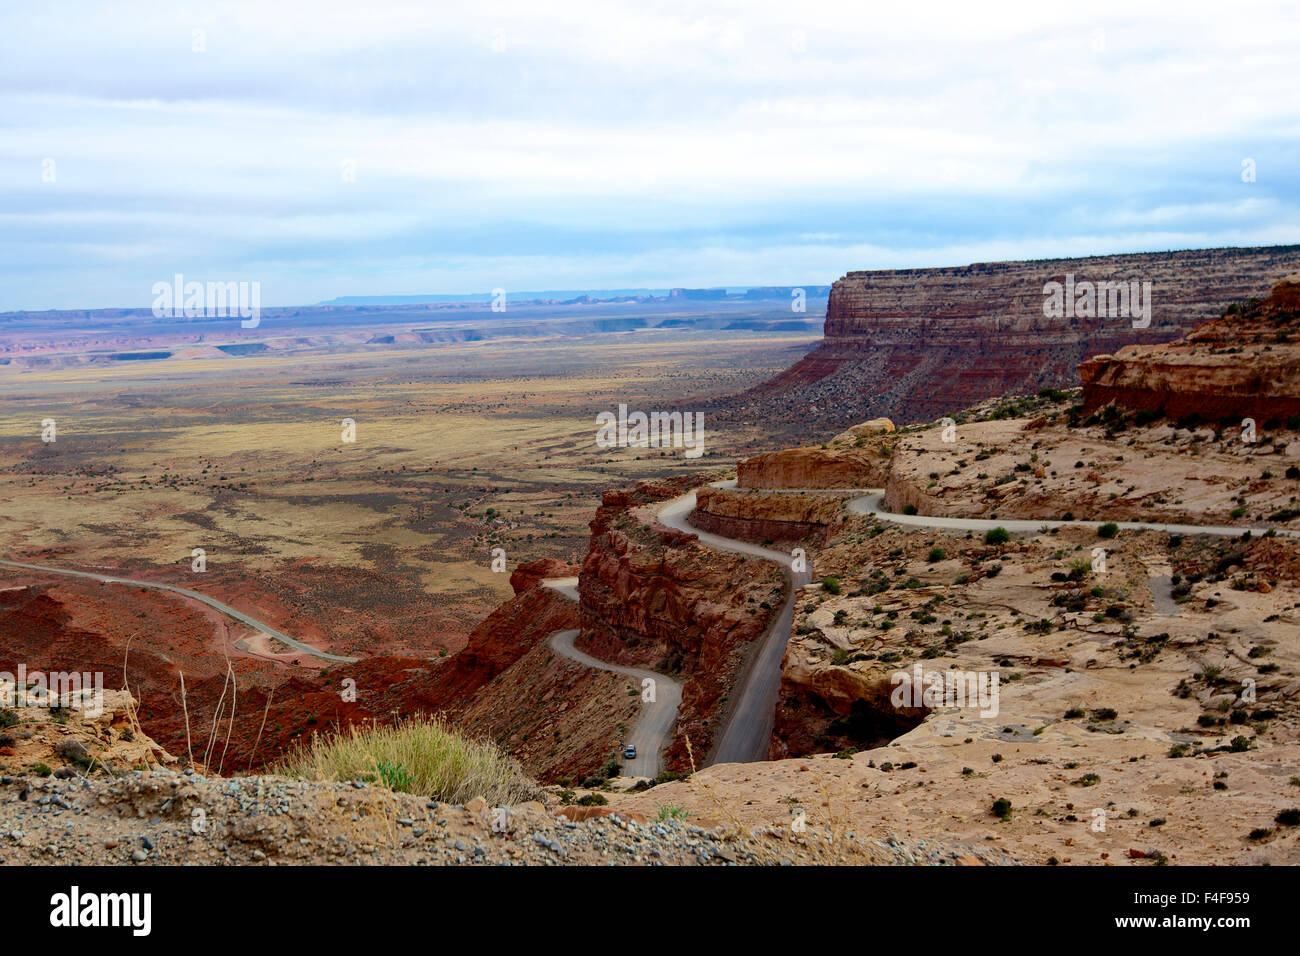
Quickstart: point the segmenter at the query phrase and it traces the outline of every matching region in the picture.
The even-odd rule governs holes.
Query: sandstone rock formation
[[[856,425],[837,436],[824,446],[787,449],[756,455],[738,462],[738,486],[742,488],[802,489],[878,487],[884,484],[893,442],[894,425],[888,418],[879,418]]]
[[[694,537],[654,525],[648,505],[676,494],[679,490],[640,485],[633,492],[608,491],[592,525],[591,544],[579,578],[583,634],[578,643],[586,652],[610,661],[639,666],[681,677],[685,681],[675,739],[666,756],[670,769],[688,768],[685,740],[689,736],[697,764],[702,763],[714,735],[724,702],[752,643],[763,634],[784,593],[784,579],[775,566],[761,560],[716,552],[699,546]]]
[[[765,494],[760,491],[735,490],[707,487],[697,490],[696,507],[689,518],[692,525],[708,532],[761,544],[765,542],[820,542],[844,521],[843,502],[840,497],[826,494]]]
[[[991,397],[1078,384],[1077,364],[1091,355],[1114,352],[1126,345],[1170,341],[1217,314],[1224,303],[1264,294],[1277,276],[1300,270],[1300,246],[1272,246],[979,264],[954,268],[851,272],[834,284],[829,300],[822,344],[793,367],[739,400],[739,405],[771,416],[774,402],[796,410],[803,418],[835,426],[884,414],[904,423],[932,420]],[[1063,280],[1068,273],[1080,281],[1150,281],[1153,303],[1149,328],[1135,328],[1129,318],[1044,317],[1044,284]]]
[[[1195,416],[1204,421],[1255,419],[1258,424],[1300,415],[1300,291],[1300,273],[1280,280],[1266,299],[1235,306],[1176,341],[1155,346],[1129,346],[1112,355],[1098,355],[1079,366],[1084,388],[1085,412],[1113,403],[1123,407],[1176,418]]]
[[[177,759],[143,732],[136,718],[137,702],[128,691],[103,688],[98,695],[87,689],[85,693],[64,695],[58,709],[36,705],[7,679],[0,682],[0,770],[6,773],[36,771],[61,777],[71,777],[101,770],[117,773],[175,764]]]
[[[576,577],[580,570],[578,566],[553,558],[544,558],[520,564],[511,575],[510,583],[516,595],[522,594],[543,580],[559,578]]]

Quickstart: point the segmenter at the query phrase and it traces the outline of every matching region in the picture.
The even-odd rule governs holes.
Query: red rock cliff
[[[608,491],[592,525],[591,547],[583,565],[580,586],[583,635],[578,644],[601,659],[642,666],[683,678],[684,686],[675,739],[668,752],[668,767],[679,770],[687,768],[685,737],[689,734],[697,765],[701,765],[712,740],[723,705],[751,644],[763,634],[784,593],[784,579],[775,565],[756,559],[720,553],[701,547],[694,537],[654,525],[647,506],[661,495],[642,487],[632,493]]]
[[[775,398],[812,423],[841,425],[883,415],[905,423],[932,420],[987,398],[1078,384],[1077,365],[1089,356],[1115,351],[1127,345],[1171,341],[1217,313],[1223,303],[1265,293],[1276,276],[1300,270],[1300,246],[1233,248],[986,264],[955,268],[852,272],[835,283],[829,296],[823,343],[796,365],[738,401],[771,415]],[[1126,318],[1044,318],[1044,284],[1062,280],[1068,272],[1083,282],[1145,280],[1152,283],[1151,326],[1138,330]]]

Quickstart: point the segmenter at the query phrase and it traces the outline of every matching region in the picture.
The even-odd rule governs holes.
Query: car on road
[[[623,750],[623,757],[628,760],[635,759],[637,755],[637,751],[635,745],[628,744]]]

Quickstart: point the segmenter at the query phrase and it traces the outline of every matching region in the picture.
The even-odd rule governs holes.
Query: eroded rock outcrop
[[[1122,407],[1177,418],[1194,415],[1205,421],[1254,419],[1259,423],[1300,415],[1300,345],[1295,340],[1300,333],[1300,273],[1280,280],[1266,299],[1235,306],[1176,341],[1156,346],[1129,346],[1116,353],[1096,356],[1080,366],[1086,412],[1114,403]]]
[[[706,487],[697,491],[696,506],[690,517],[691,524],[705,531],[731,538],[758,543],[797,541],[815,543],[822,540],[844,522],[843,499],[839,496],[820,494],[774,493]]]
[[[555,558],[543,558],[531,562],[521,563],[510,576],[510,583],[516,595],[520,595],[544,580],[560,578],[576,577],[581,567]]]
[[[881,414],[905,423],[932,420],[990,397],[1078,385],[1077,364],[1094,354],[1113,353],[1127,345],[1170,341],[1216,315],[1223,303],[1265,294],[1277,276],[1300,270],[1300,246],[1274,246],[977,264],[954,268],[851,272],[835,283],[829,296],[823,343],[791,368],[745,397],[758,414],[771,415],[774,398],[807,420],[838,426]],[[1044,285],[1069,275],[1091,282],[1140,280],[1152,284],[1150,325],[1136,329],[1130,317],[1044,317]]]
[[[48,698],[48,704],[59,704],[57,709],[19,689],[12,681],[0,678],[0,710],[5,716],[0,742],[0,767],[6,774],[32,769],[66,778],[102,771],[117,773],[174,764],[178,760],[141,730],[137,717],[137,701],[128,691],[88,687]]]
[[[684,688],[674,741],[666,754],[669,769],[687,769],[686,736],[690,738],[696,764],[700,765],[711,744],[724,704],[752,643],[762,635],[784,596],[784,579],[774,564],[702,548],[694,537],[655,525],[650,505],[680,491],[643,485],[631,492],[607,492],[593,522],[590,549],[583,565],[580,586],[583,635],[577,644],[589,653],[606,660],[645,667],[683,678]]]
[[[877,487],[883,485],[888,471],[893,442],[894,425],[888,418],[879,418],[853,426],[822,446],[785,449],[753,456],[738,462],[738,486],[742,488],[769,489],[809,489]]]

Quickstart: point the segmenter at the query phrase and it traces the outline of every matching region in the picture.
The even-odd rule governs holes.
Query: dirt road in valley
[[[297,640],[262,622],[220,601],[193,590],[163,583],[120,577],[93,572],[72,570],[4,560],[0,560],[0,566],[15,568],[36,572],[84,578],[104,583],[121,584],[160,590],[181,595],[199,601],[293,649],[320,659],[340,663],[354,663],[358,658],[336,655],[318,649],[313,646]]]

